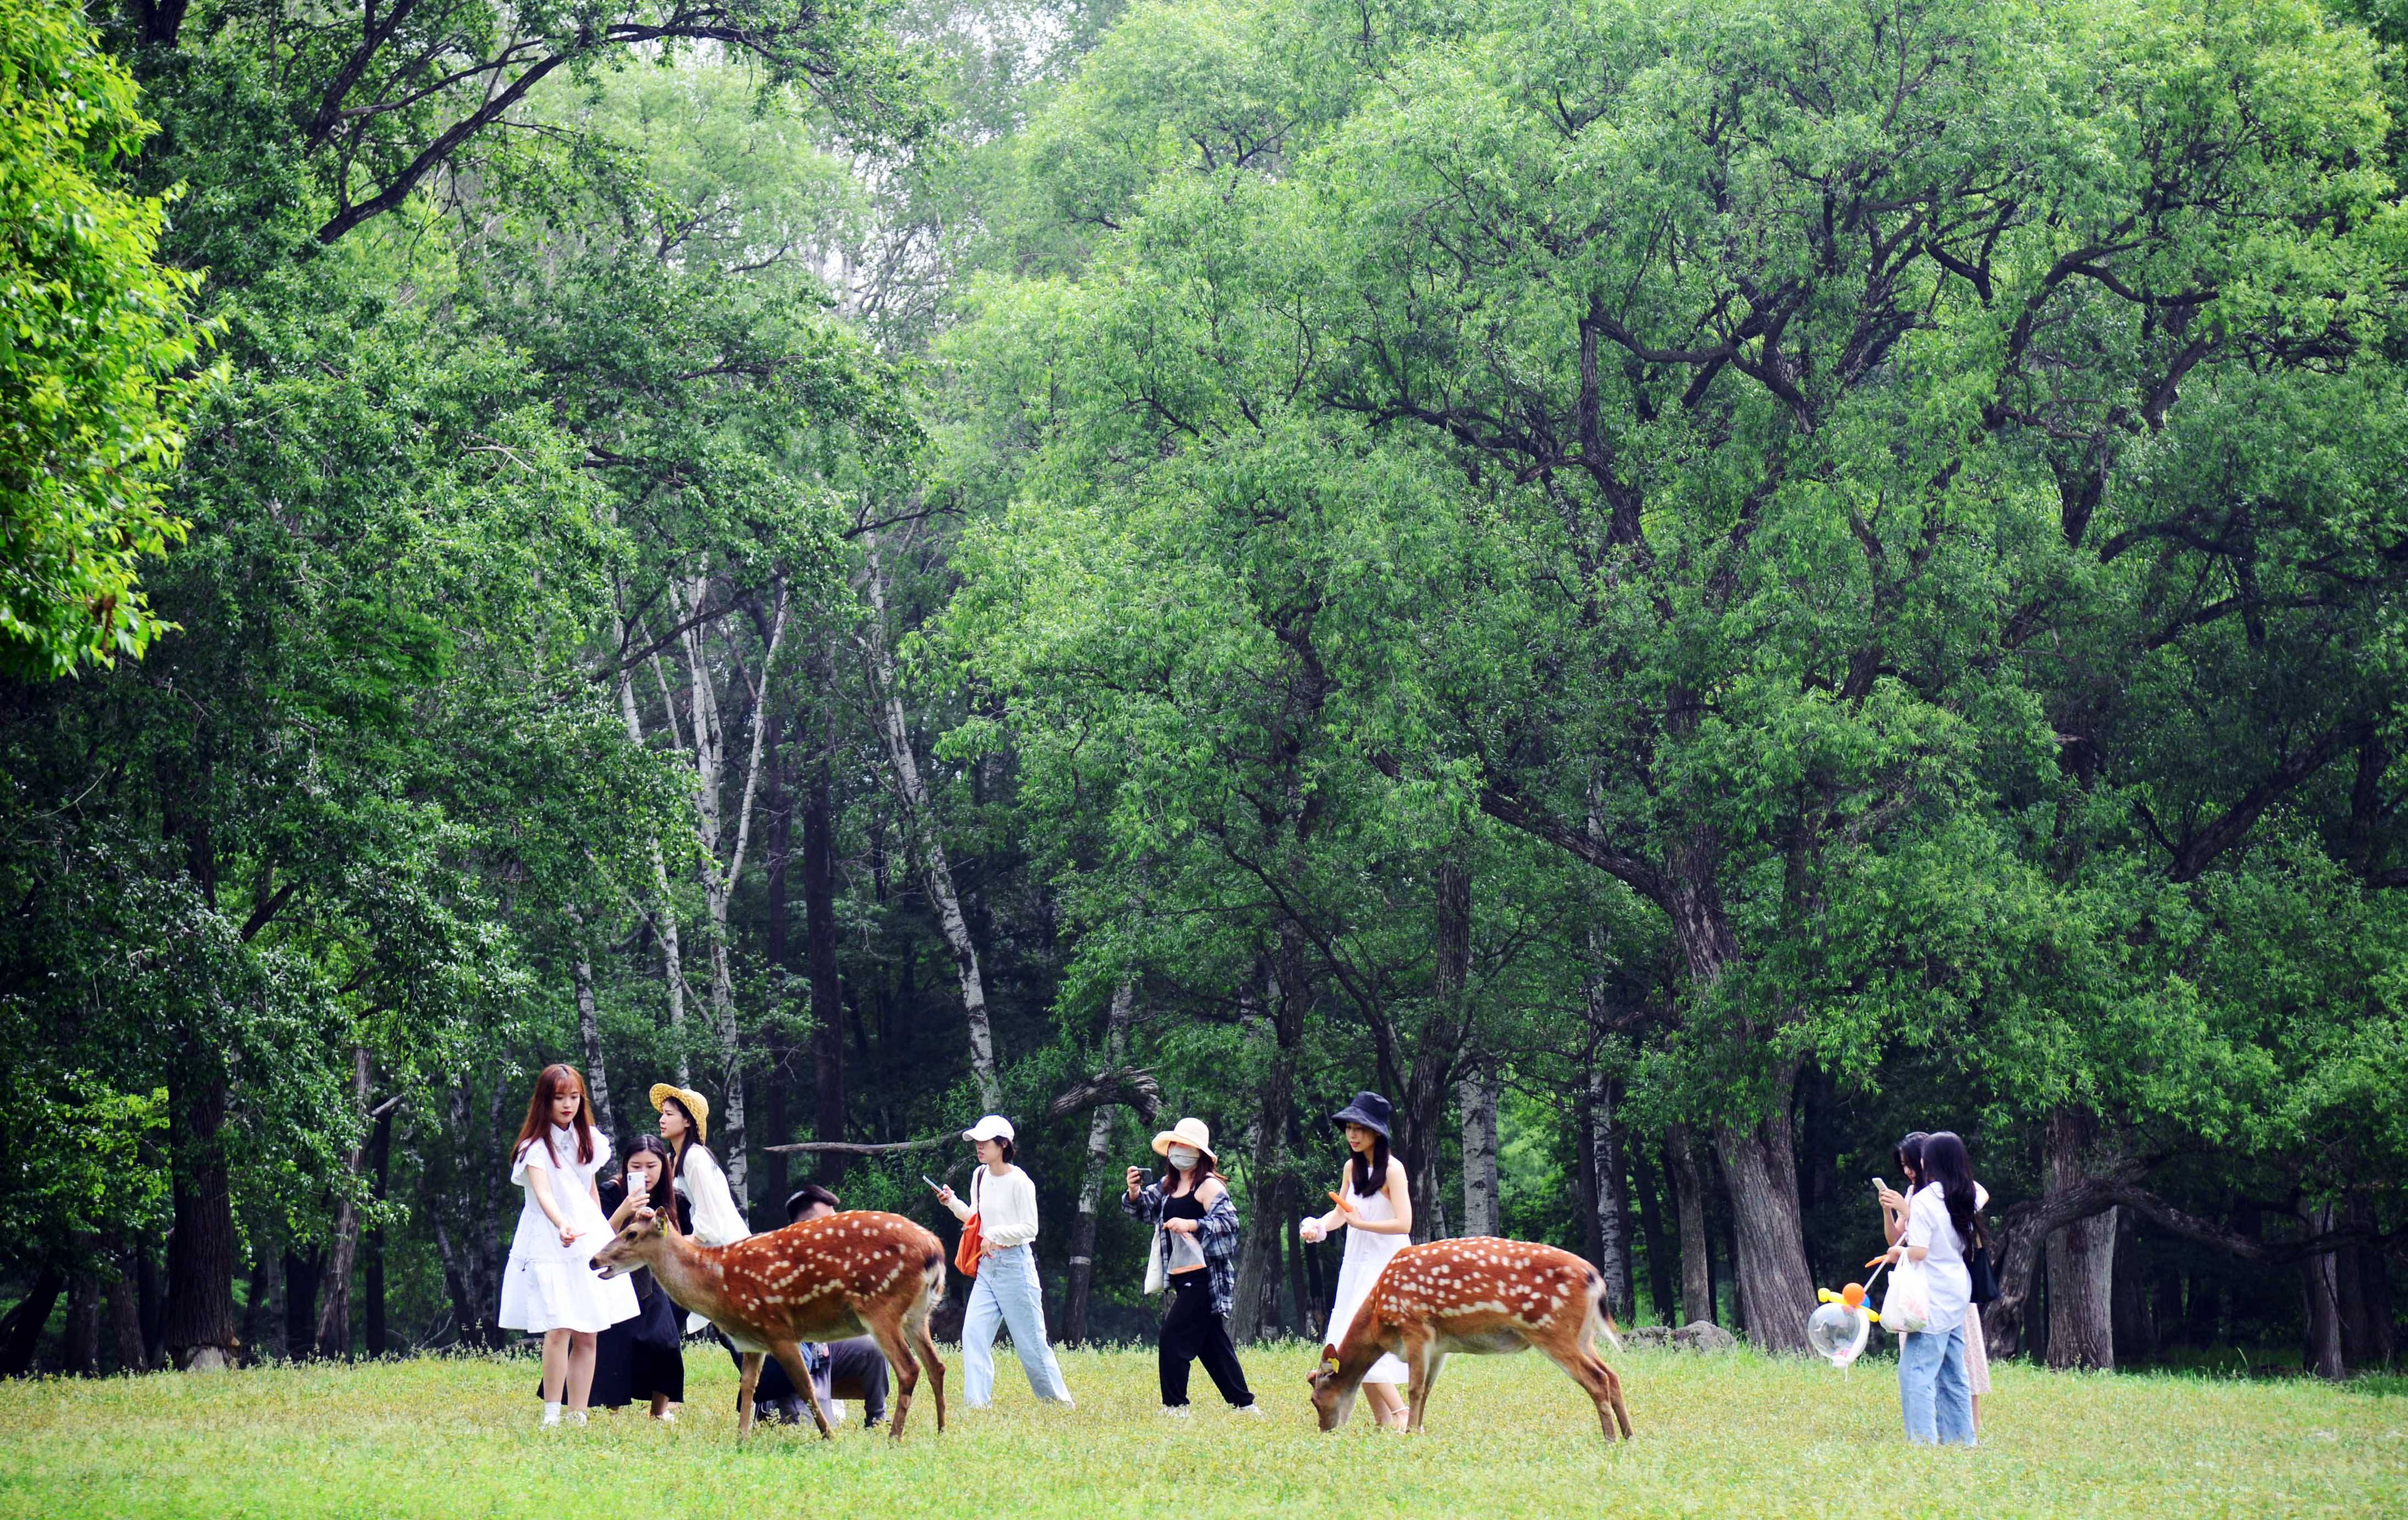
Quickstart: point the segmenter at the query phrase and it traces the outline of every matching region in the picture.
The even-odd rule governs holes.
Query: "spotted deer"
[[[927,1330],[927,1318],[942,1294],[946,1254],[935,1234],[901,1215],[871,1211],[844,1212],[717,1247],[705,1247],[675,1228],[667,1213],[640,1213],[593,1256],[594,1270],[607,1278],[647,1267],[674,1302],[707,1318],[728,1337],[742,1357],[738,1435],[748,1435],[753,1422],[754,1392],[765,1356],[776,1356],[799,1394],[808,1399],[822,1437],[832,1436],[824,1408],[800,1357],[800,1343],[871,1335],[896,1372],[898,1391],[891,1418],[891,1434],[900,1439],[921,1369],[913,1353],[924,1358],[933,1387],[939,1430],[945,1428],[944,1370]]]
[[[1604,1282],[1596,1268],[1574,1255],[1547,1245],[1491,1238],[1441,1240],[1399,1250],[1388,1262],[1350,1326],[1342,1328],[1308,1381],[1323,1431],[1337,1430],[1346,1423],[1365,1375],[1384,1353],[1398,1355],[1410,1369],[1408,1431],[1421,1431],[1430,1391],[1448,1353],[1511,1354],[1536,1346],[1593,1397],[1606,1439],[1629,1438],[1630,1426],[1618,1376],[1590,1349],[1599,1332],[1620,1350],[1612,1322],[1602,1307]]]

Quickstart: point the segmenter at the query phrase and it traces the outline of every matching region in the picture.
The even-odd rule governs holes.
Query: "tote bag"
[[[1880,1319],[1883,1327],[1895,1336],[1925,1331],[1929,1326],[1929,1300],[1926,1269],[1923,1263],[1902,1259],[1891,1269],[1889,1285],[1884,1298]]]
[[[982,1251],[982,1237],[978,1204],[982,1189],[980,1183],[973,1182],[973,1212],[965,1219],[953,1264],[964,1275],[974,1277],[978,1272]]]

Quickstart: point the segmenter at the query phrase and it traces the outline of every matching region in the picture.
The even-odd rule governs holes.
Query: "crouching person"
[[[830,1343],[805,1343],[800,1347],[802,1357],[833,1424],[844,1418],[839,1398],[860,1398],[865,1408],[865,1428],[876,1428],[885,1421],[890,1371],[873,1338],[865,1336]],[[756,1418],[792,1424],[807,1422],[810,1415],[804,1398],[775,1358],[767,1358],[755,1389]],[[826,1217],[841,1211],[838,1196],[816,1184],[804,1184],[786,1198],[787,1223],[797,1224]]]

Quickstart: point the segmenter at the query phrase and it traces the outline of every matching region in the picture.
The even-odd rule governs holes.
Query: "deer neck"
[[[707,1268],[702,1249],[688,1235],[664,1231],[653,1249],[646,1254],[646,1262],[660,1287],[678,1304],[710,1318],[722,1307],[723,1278]]]

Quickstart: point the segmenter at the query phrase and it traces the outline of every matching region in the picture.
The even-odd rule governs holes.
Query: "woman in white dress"
[[[695,1240],[706,1246],[723,1246],[747,1238],[753,1232],[734,1198],[724,1170],[706,1144],[710,1108],[708,1099],[698,1092],[662,1082],[652,1086],[648,1097],[659,1114],[659,1131],[673,1157],[670,1172],[675,1191],[688,1201]],[[689,1333],[700,1333],[710,1323],[700,1314],[690,1314],[685,1324]]]
[[[595,1171],[611,1156],[610,1141],[592,1126],[581,1075],[566,1065],[553,1064],[540,1073],[512,1154],[510,1177],[526,1194],[503,1281],[498,1326],[542,1335],[543,1425],[560,1425],[565,1404],[574,1423],[584,1424],[595,1368],[596,1333],[638,1312],[635,1288],[624,1278],[604,1281],[592,1271],[591,1257],[612,1238],[595,1181]]]
[[[1339,1207],[1321,1216],[1301,1222],[1300,1236],[1306,1242],[1317,1242],[1342,1225],[1348,1231],[1335,1301],[1325,1339],[1331,1350],[1341,1341],[1387,1262],[1410,1242],[1413,1212],[1403,1167],[1392,1163],[1389,1152],[1390,1104],[1382,1095],[1361,1091],[1351,1105],[1331,1117],[1342,1127],[1352,1157],[1340,1187]],[[1364,1377],[1362,1387],[1379,1427],[1401,1430],[1408,1413],[1397,1384],[1409,1381],[1409,1369],[1395,1355],[1384,1355]]]

